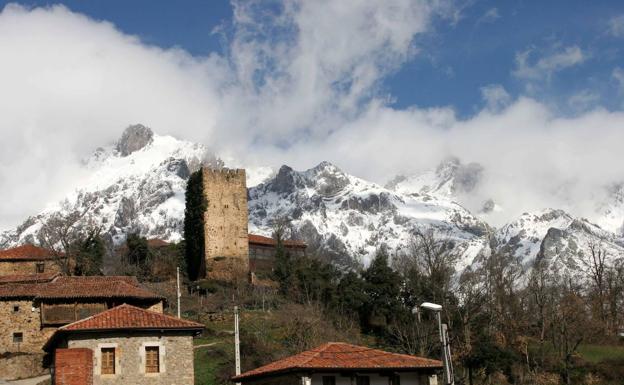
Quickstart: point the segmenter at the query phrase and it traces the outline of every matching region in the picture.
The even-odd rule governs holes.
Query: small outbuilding
[[[193,337],[201,332],[205,327],[201,324],[124,304],[103,312],[59,328],[45,344],[43,349],[54,354],[53,378],[58,385],[73,383],[79,375],[81,384],[85,378],[88,384],[161,384],[194,385],[194,372]]]
[[[437,385],[437,375],[443,367],[443,363],[437,360],[379,350],[366,347],[337,342],[330,342],[311,350],[287,357],[264,366],[246,372],[232,378],[233,382],[245,384],[354,385]]]

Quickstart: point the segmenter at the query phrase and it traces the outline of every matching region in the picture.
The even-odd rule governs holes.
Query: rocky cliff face
[[[140,124],[129,126],[123,133],[121,138],[116,145],[116,149],[120,154],[122,156],[127,156],[134,152],[139,150],[153,142],[153,133],[151,129]]]
[[[485,235],[490,228],[459,205],[447,199],[426,194],[416,195],[402,194],[347,174],[328,162],[322,162],[318,166],[302,172],[296,171],[287,166],[282,166],[275,177],[249,190],[250,229],[255,232],[270,235],[275,219],[283,217],[291,219],[292,232],[295,237],[307,240],[311,249],[331,258],[339,265],[350,266],[368,262],[380,247],[386,246],[393,253],[406,252],[414,232],[432,230],[456,243],[457,250],[461,253],[463,263],[469,263],[484,246]]]

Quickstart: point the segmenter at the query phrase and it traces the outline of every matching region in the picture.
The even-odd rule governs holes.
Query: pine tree
[[[380,250],[363,274],[363,278],[365,282],[365,292],[367,295],[367,302],[363,307],[364,312],[368,316],[368,320],[364,322],[364,326],[371,329],[384,328],[392,321],[401,310],[400,296],[401,294],[401,278],[399,274],[392,269],[389,265],[388,257],[384,250]]]
[[[185,257],[188,275],[189,279],[194,280],[205,276],[205,263],[204,259],[205,253],[204,214],[207,208],[208,203],[205,197],[203,187],[203,173],[201,168],[192,174],[187,182],[186,197],[186,201],[184,225],[185,251]]]

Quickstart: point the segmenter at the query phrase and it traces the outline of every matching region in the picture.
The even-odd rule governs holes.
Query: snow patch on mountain
[[[347,174],[328,162],[324,162],[306,171],[298,172],[284,165],[274,178],[249,190],[250,231],[270,235],[275,219],[285,217],[291,219],[293,233],[308,242],[312,249],[333,257],[341,265],[367,264],[382,245],[386,247],[393,253],[407,252],[414,232],[433,230],[438,234],[455,242],[465,264],[470,262],[484,245],[482,237],[488,230],[488,226],[456,203],[443,197],[399,193]]]

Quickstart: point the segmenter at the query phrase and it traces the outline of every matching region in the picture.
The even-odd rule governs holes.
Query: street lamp
[[[442,324],[441,313],[442,307],[441,305],[428,302],[424,302],[419,307],[435,312],[437,318],[439,330],[440,341],[442,344],[442,359],[444,367],[444,385],[454,385],[454,378],[450,347],[448,343],[447,328],[447,324]],[[415,307],[416,312],[419,311]]]

